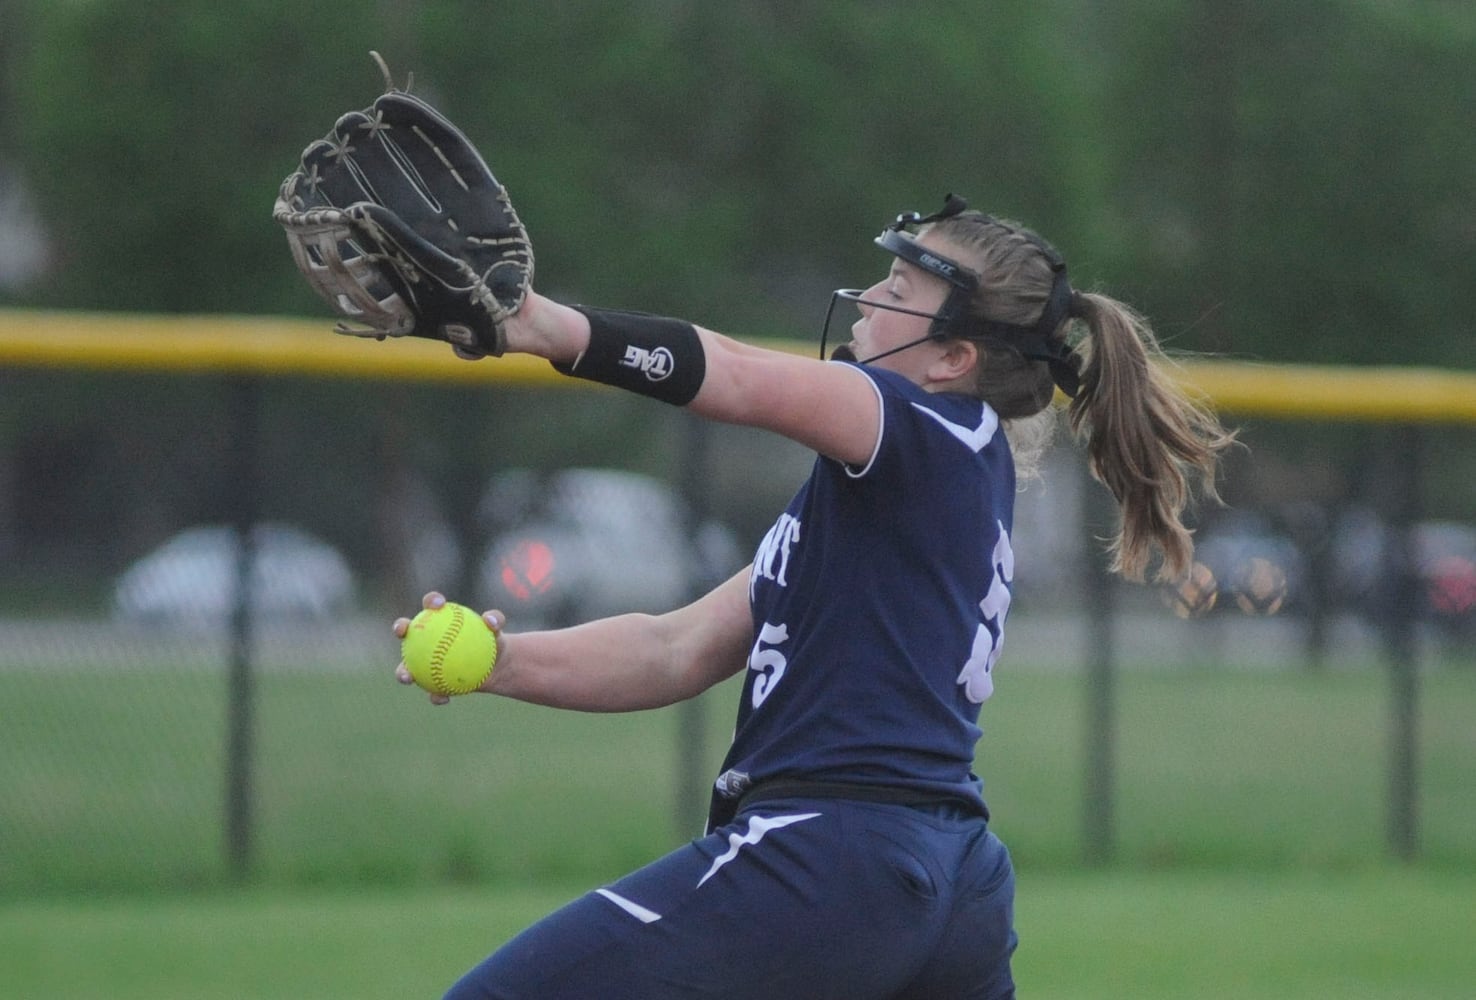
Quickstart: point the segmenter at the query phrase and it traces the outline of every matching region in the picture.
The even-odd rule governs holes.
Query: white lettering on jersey
[[[787,585],[786,572],[793,546],[798,543],[801,531],[801,523],[786,512],[772,526],[759,546],[752,565],[750,581],[750,599],[753,599],[757,582],[761,578],[772,580],[781,588]]]
[[[974,703],[981,704],[991,696],[993,687],[992,670],[1001,653],[1004,639],[1003,630],[1012,595],[1007,585],[1013,580],[1014,559],[1008,533],[1000,522],[1000,534],[993,551],[991,561],[994,571],[989,591],[978,606],[983,618],[976,631],[969,658],[957,678],[957,683],[964,687],[966,696]]]
[[[957,439],[975,452],[981,451],[991,440],[998,428],[998,417],[991,407],[983,406],[980,425],[972,428],[951,421],[930,409],[915,402],[911,404],[921,412],[932,418]]]
[[[783,653],[773,647],[788,640],[787,625],[775,625],[766,622],[762,627],[748,659],[748,668],[759,673],[754,682],[752,692],[752,706],[757,709],[780,681],[787,666],[787,658]]]

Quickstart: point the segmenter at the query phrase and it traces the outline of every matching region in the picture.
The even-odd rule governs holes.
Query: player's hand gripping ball
[[[402,659],[412,678],[419,687],[433,694],[447,696],[461,695],[477,690],[491,674],[498,654],[497,637],[477,613],[461,605],[448,602],[439,608],[423,610],[411,620],[402,640]]]

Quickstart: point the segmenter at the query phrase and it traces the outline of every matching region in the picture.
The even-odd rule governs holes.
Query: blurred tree
[[[320,311],[289,267],[268,216],[274,190],[308,140],[326,131],[334,113],[368,103],[380,86],[366,51],[379,47],[397,73],[465,125],[512,190],[532,229],[549,290],[688,313],[765,333],[810,335],[831,286],[865,280],[881,266],[868,238],[895,211],[934,204],[950,188],[1065,239],[1093,201],[1066,143],[1080,131],[1084,84],[1044,9],[1066,12],[1081,5],[1057,0],[1007,17],[967,4],[940,4],[934,18],[887,4],[799,5],[771,2],[714,8],[656,0],[605,8],[576,4],[505,5],[461,0],[419,4],[346,0],[329,10],[270,0],[243,12],[177,0],[141,7],[118,0],[81,5],[30,4],[18,106],[25,155],[64,250],[64,265],[38,296],[48,304],[119,309]]]
[[[22,156],[60,247],[61,267],[38,295],[43,304],[81,308],[178,311],[254,311],[297,298],[293,274],[283,273],[280,235],[269,220],[274,191],[290,165],[281,152],[328,128],[322,110],[359,101],[363,90],[334,58],[334,45],[351,46],[360,61],[376,33],[366,4],[349,1],[315,17],[290,0],[262,0],[247,12],[188,0],[165,0],[147,5],[101,0],[85,4],[29,2],[15,105]],[[326,46],[308,40],[315,37],[336,39]]]
[[[1476,18],[1463,5],[1324,0],[1289,6],[1234,0],[1133,1],[1107,8],[1077,0],[1018,5],[758,2],[720,7],[654,0],[603,8],[557,0],[539,5],[345,0],[328,8],[265,0],[243,13],[188,0],[54,4],[29,0],[8,33],[11,134],[60,246],[61,265],[33,298],[48,304],[91,308],[322,312],[290,267],[268,215],[275,188],[307,140],[326,131],[335,112],[368,103],[380,86],[366,51],[378,46],[396,71],[467,127],[513,192],[536,239],[543,287],[556,294],[677,312],[746,333],[811,336],[832,286],[866,282],[880,265],[868,236],[897,210],[934,205],[948,189],[1039,229],[1064,249],[1082,283],[1101,282],[1144,306],[1180,346],[1274,358],[1467,364],[1459,301],[1476,268],[1476,137],[1467,120],[1476,100]]]
[[[1008,24],[967,4],[943,4],[933,19],[890,4],[829,5],[768,2],[716,7],[647,0],[608,10],[567,3],[542,4],[536,17],[496,21],[476,2],[428,7],[418,47],[439,55],[423,76],[470,131],[498,147],[489,153],[520,202],[540,253],[541,280],[550,291],[690,315],[744,333],[810,337],[833,286],[869,281],[883,264],[869,238],[899,210],[936,204],[951,189],[1010,214],[1060,214],[1067,185],[1038,161],[1070,162],[1052,143],[1072,129],[1059,127],[1079,98],[1056,83],[1072,65],[1064,52],[1040,60],[1045,23],[1026,16]],[[472,35],[497,41],[468,46],[468,25]]]
[[[1236,0],[1189,0],[1171,5],[1142,0],[1119,6],[1107,44],[1112,52],[1134,56],[1111,61],[1103,101],[1119,136],[1107,144],[1114,179],[1107,207],[1122,228],[1109,262],[1116,279],[1154,315],[1171,321],[1163,331],[1187,347],[1249,357],[1316,362],[1470,365],[1470,321],[1460,306],[1476,279],[1476,142],[1469,116],[1476,103],[1476,17],[1462,4],[1397,5],[1327,0],[1284,6]]]
[[[1064,251],[1077,281],[1140,305],[1174,347],[1267,359],[1471,366],[1463,299],[1476,282],[1476,137],[1476,16],[1465,3],[1322,0],[1286,6],[1239,0],[1041,0],[1029,5],[936,0],[836,4],[767,0],[725,5],[649,0],[613,5],[436,0],[342,0],[330,5],[264,0],[239,10],[192,0],[7,1],[0,11],[0,152],[32,186],[53,245],[54,269],[9,300],[75,309],[292,313],[330,318],[291,265],[269,210],[281,179],[339,112],[366,105],[383,86],[369,49],[466,128],[510,190],[535,239],[540,288],[558,297],[678,313],[746,336],[814,337],[832,288],[870,283],[887,264],[870,239],[898,211],[936,207],[946,191],[1038,229]],[[533,453],[569,464],[653,446],[639,416],[601,399],[564,404],[576,436],[535,410],[486,399],[465,429],[468,447],[517,438]],[[390,426],[381,442],[362,440],[366,417],[387,404],[372,393],[324,393],[316,439],[382,468],[414,433]],[[85,437],[118,437],[111,414],[85,381],[47,386],[49,406]],[[125,475],[149,490],[170,465],[102,465],[101,452],[78,451],[78,483]],[[164,530],[174,518],[209,515],[187,487],[170,508],[151,501],[147,523],[122,537]],[[338,484],[310,485],[312,455],[272,455],[300,497],[334,495]],[[357,544],[373,533],[322,503],[302,514]],[[209,419],[171,420],[183,452],[210,455]],[[449,454],[429,457],[448,494],[466,493]],[[0,419],[22,406],[0,398]],[[188,403],[208,410],[209,392]]]

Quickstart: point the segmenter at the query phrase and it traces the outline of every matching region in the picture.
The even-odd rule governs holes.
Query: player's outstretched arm
[[[879,398],[868,380],[856,369],[741,342],[714,331],[673,320],[642,318],[626,322],[627,315],[562,305],[530,289],[519,313],[505,322],[508,349],[540,356],[573,373],[680,404],[708,419],[773,431],[838,460],[862,466],[870,459],[877,441],[881,416]],[[635,363],[625,364],[626,358],[653,355],[664,349],[679,373],[648,383]],[[599,351],[610,339],[616,344],[614,357],[601,360]],[[688,390],[675,397],[663,395],[681,378]],[[592,317],[601,326],[605,341],[596,336]],[[647,344],[633,355],[630,340]]]
[[[615,310],[565,307],[535,293],[533,246],[507,191],[463,131],[426,101],[398,88],[385,71],[386,90],[370,107],[340,116],[326,137],[312,141],[279,189],[272,216],[284,227],[295,263],[315,291],[344,318],[338,332],[379,339],[414,336],[446,341],[463,357],[481,357],[513,350],[545,357],[566,373],[649,395],[723,421],[767,428],[845,462],[864,463],[875,445],[879,416],[865,379],[853,370],[770,351],[740,350],[736,343],[682,321]]]
[[[747,592],[749,572],[746,568],[695,602],[662,615],[624,614],[562,629],[521,633],[502,633],[505,622],[499,612],[489,611],[483,617],[499,636],[499,651],[495,667],[480,690],[536,704],[589,712],[621,712],[661,707],[691,698],[742,669],[746,663],[752,631]],[[401,683],[413,682],[402,663],[395,672]],[[395,623],[395,634],[403,636],[409,620],[402,618]],[[427,607],[445,600],[440,594],[426,595]],[[449,699],[433,697],[440,704]]]

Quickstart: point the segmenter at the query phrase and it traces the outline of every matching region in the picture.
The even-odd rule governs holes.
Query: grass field
[[[675,817],[679,717],[671,710],[627,716],[578,716],[476,697],[437,710],[378,671],[371,674],[281,673],[261,677],[254,730],[252,878],[257,885],[596,882],[654,857],[700,827],[700,816]],[[1139,867],[1360,868],[1386,854],[1389,744],[1387,677],[1375,670],[1310,673],[1228,670],[1124,672],[1118,694],[1114,836],[1119,861]],[[0,672],[0,895],[191,888],[230,884],[223,858],[224,681],[208,673]],[[1085,687],[1075,674],[1017,670],[1000,678],[998,694],[985,708],[979,765],[998,830],[1015,851],[1040,868],[1072,867],[1083,857]],[[1476,669],[1449,667],[1422,678],[1417,824],[1423,861],[1443,869],[1476,870]],[[711,780],[730,729],[734,691],[727,686],[706,696],[706,736],[693,770],[697,784]]]
[[[1335,873],[1124,872],[1021,874],[1015,971],[1023,996],[1039,1000],[1226,1000],[1230,998],[1376,1000],[1468,1000],[1476,983],[1476,875],[1438,875],[1376,866],[1366,871]],[[578,890],[443,888],[315,892],[283,891],[0,904],[0,977],[6,996],[19,998],[141,1000],[364,1000],[437,996],[488,950]]]
[[[224,677],[206,669],[95,669],[84,661],[65,671],[0,671],[0,995],[22,997],[377,997],[435,995],[457,974],[521,926],[571,897],[654,857],[697,829],[699,817],[674,818],[676,758],[689,753],[702,782],[714,771],[731,724],[733,689],[718,689],[702,701],[707,736],[696,752],[679,748],[676,712],[587,717],[474,698],[435,710],[376,670],[267,671],[257,683],[252,872],[237,886],[222,852]],[[1000,833],[1011,846],[1020,873],[1018,973],[1028,997],[1472,997],[1476,981],[1476,670],[1467,664],[1433,667],[1421,677],[1418,864],[1387,860],[1388,678],[1376,669],[1301,671],[1234,668],[1124,671],[1117,699],[1115,861],[1101,870],[1082,868],[1085,686],[1075,672],[1020,668],[1003,675],[985,714],[979,763]]]

